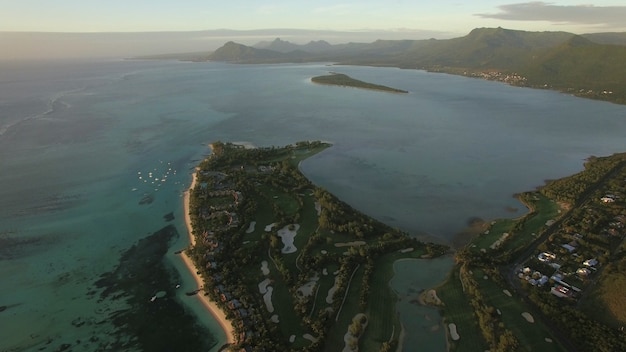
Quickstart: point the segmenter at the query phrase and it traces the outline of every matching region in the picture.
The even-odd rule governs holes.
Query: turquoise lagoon
[[[511,195],[542,185],[547,180],[578,172],[587,157],[626,151],[626,106],[580,99],[555,92],[512,87],[498,83],[422,71],[318,64],[250,65],[141,61],[1,62],[0,68],[0,308],[0,351],[52,351],[64,348],[79,351],[131,349],[183,350],[218,349],[224,339],[216,324],[186,292],[194,288],[193,282],[174,252],[187,246],[181,201],[194,165],[209,152],[207,144],[215,140],[248,142],[258,146],[283,145],[302,140],[332,141],[333,147],[303,162],[302,171],[312,180],[364,212],[417,237],[447,243],[466,226],[468,219],[520,216],[525,210]],[[397,277],[391,283],[401,298],[416,287],[425,288],[443,280],[451,262],[449,258],[422,264],[415,262],[396,263]],[[332,70],[363,80],[407,90],[410,94],[397,94],[312,84],[308,79]],[[421,336],[444,349],[443,333],[434,335],[418,322],[405,325],[411,335],[404,349]],[[411,313],[413,308],[403,310],[402,321],[425,318],[437,322],[437,311]],[[149,301],[158,292],[165,297]]]

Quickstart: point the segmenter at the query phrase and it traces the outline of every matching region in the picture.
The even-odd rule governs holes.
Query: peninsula
[[[213,153],[199,164],[185,201],[192,246],[186,252],[204,283],[199,294],[211,300],[207,304],[229,337],[230,349],[251,351],[252,347],[275,351],[395,351],[402,329],[395,308],[396,297],[388,285],[393,274],[392,265],[396,260],[404,258],[432,258],[446,253],[448,248],[441,245],[420,242],[406,234],[362,214],[305,178],[297,167],[301,161],[328,148],[329,144],[316,141],[278,147],[248,149],[229,143],[216,142],[212,144]]]
[[[343,74],[336,73],[332,73],[329,75],[318,76],[311,78],[312,82],[320,84],[333,85],[366,89],[382,91],[396,93],[408,93],[408,91],[394,88],[382,85],[375,84],[362,81],[353,78],[347,75]]]

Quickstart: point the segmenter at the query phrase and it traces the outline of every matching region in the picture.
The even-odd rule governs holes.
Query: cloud
[[[474,15],[484,18],[518,21],[546,21],[555,23],[566,24],[598,25],[608,27],[623,27],[626,20],[626,6],[605,6],[583,5],[554,5],[553,3],[539,2],[525,2],[498,6],[500,13],[482,13]]]

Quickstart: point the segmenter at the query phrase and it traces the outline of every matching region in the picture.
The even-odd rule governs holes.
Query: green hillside
[[[326,50],[306,51],[307,46],[280,41],[281,47],[295,50],[284,52],[256,48],[229,42],[209,56],[209,60],[243,63],[325,62],[355,65],[388,66],[444,72],[501,81],[515,85],[558,90],[579,96],[626,104],[626,45],[617,45],[626,42],[626,33],[605,33],[581,36],[565,32],[532,32],[494,28],[479,28],[462,37],[444,40],[378,40],[371,43],[352,43],[337,45],[325,45]]]
[[[626,103],[626,46],[606,45],[594,43],[580,36],[575,36],[565,43],[552,49],[534,62],[530,63],[524,71],[530,85],[535,86],[547,85],[546,87],[570,92],[578,95],[611,100],[621,103]]]

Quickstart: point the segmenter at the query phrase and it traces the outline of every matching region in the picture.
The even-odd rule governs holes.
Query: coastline
[[[202,294],[195,295],[219,324],[223,331],[227,339],[226,343],[231,344],[235,344],[236,342],[234,331],[234,327],[231,321],[227,319],[225,314],[209,297]],[[189,214],[189,204],[190,190],[194,188],[197,180],[196,175],[196,170],[192,175],[192,182],[189,188],[184,192],[183,203],[183,207],[185,222],[189,239],[190,245],[195,246],[195,237],[192,233],[192,226]],[[187,268],[195,279],[198,288],[204,287],[204,282],[200,275],[197,273],[198,271],[193,262],[186,252],[186,251],[181,252],[181,257]]]

